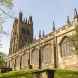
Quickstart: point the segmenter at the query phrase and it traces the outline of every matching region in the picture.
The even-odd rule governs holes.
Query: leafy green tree
[[[6,55],[1,52],[0,53],[0,66],[5,66],[5,62],[6,64],[5,59]]]
[[[10,15],[12,7],[13,7],[13,1],[15,0],[0,0],[0,33],[4,32],[3,33],[4,35],[8,35],[8,32],[7,32],[3,30],[4,28],[3,29],[3,25],[9,18],[10,17],[12,17]],[[1,39],[0,37],[0,44],[2,40]],[[3,46],[1,45],[0,45],[1,48]],[[7,17],[8,15],[9,17]],[[8,11],[9,11],[9,12],[8,13]]]
[[[15,0],[0,0],[0,25],[2,25],[4,23],[5,15],[8,16],[10,15],[8,14],[9,12],[6,11],[10,10],[11,13],[11,10],[13,6],[13,1]]]
[[[13,5],[13,0],[0,0],[0,4],[3,6],[10,7]]]

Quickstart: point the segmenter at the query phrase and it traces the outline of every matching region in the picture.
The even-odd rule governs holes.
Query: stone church
[[[56,29],[55,26],[54,21],[53,24],[53,31],[46,35],[45,36],[44,32],[42,36],[40,31],[39,34],[39,39],[33,39],[33,23],[32,16],[29,16],[28,20],[27,18],[23,20],[22,15],[23,17],[22,12],[19,13],[19,17],[17,18],[15,18],[13,25],[11,36],[10,44],[9,53],[7,61],[7,66],[17,70],[24,69],[45,69],[49,68],[51,69],[55,68],[64,69],[77,69],[78,67],[78,61],[77,57],[78,57],[75,51],[74,39],[73,41],[72,37],[76,32],[76,28],[78,25],[78,16],[76,8],[74,11],[74,15],[72,19],[72,20],[71,22],[68,16],[67,19],[67,20],[65,24],[60,28]]]

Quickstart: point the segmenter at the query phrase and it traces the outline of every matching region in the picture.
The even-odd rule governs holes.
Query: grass
[[[41,73],[46,72],[49,70],[52,70],[50,69],[45,69],[41,70],[27,70],[13,71],[5,73],[1,73],[0,76],[0,78],[33,78],[33,74]],[[54,77],[55,78],[78,78],[78,71],[64,70],[57,70],[59,69],[55,70]]]

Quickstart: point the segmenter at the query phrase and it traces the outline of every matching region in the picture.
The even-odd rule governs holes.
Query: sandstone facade
[[[30,17],[29,21],[26,25],[28,25],[28,27],[26,26],[26,30],[29,27],[30,27],[29,29],[25,31],[22,32],[24,32],[24,36],[22,33],[20,36],[21,31],[21,27],[25,27],[24,25],[19,22],[21,21],[22,17],[20,17],[20,20],[15,20],[14,26],[13,29],[12,34],[13,32],[12,37],[14,38],[11,38],[11,43],[9,55],[7,61],[7,66],[11,67],[12,68],[17,70],[22,69],[30,69],[28,68],[36,69],[40,69],[38,68],[42,69],[51,68],[51,69],[55,68],[68,69],[77,69],[78,67],[78,61],[77,59],[78,57],[75,52],[75,47],[72,39],[71,36],[73,36],[76,32],[75,28],[78,24],[78,15],[75,9],[75,14],[73,20],[74,21],[69,21],[69,17],[67,20],[66,24],[62,27],[56,30],[55,29],[54,25],[53,28],[53,32],[50,33],[45,36],[40,38],[34,42],[33,41],[33,25],[32,18]],[[15,23],[18,22],[17,26]],[[27,43],[32,43],[28,45],[27,44]],[[15,43],[13,42],[14,40],[15,42]],[[25,30],[25,28],[23,29]],[[27,20],[26,21],[27,23]],[[18,28],[15,28],[16,27]],[[17,35],[14,35],[15,34]]]

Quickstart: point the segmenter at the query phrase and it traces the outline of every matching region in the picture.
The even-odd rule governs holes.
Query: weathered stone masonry
[[[14,31],[14,27],[13,29],[12,33],[16,33],[16,35],[13,34],[14,39],[12,37],[11,44],[9,55],[7,61],[7,65],[14,69],[18,69],[16,70],[23,69],[27,69],[31,68],[33,69],[37,69],[41,68],[42,69],[49,68],[53,69],[55,67],[65,69],[63,68],[68,69],[68,68],[71,69],[77,69],[78,65],[77,56],[74,52],[75,50],[75,46],[73,44],[71,37],[71,36],[76,33],[75,28],[78,24],[78,16],[77,12],[74,16],[73,21],[69,21],[67,18],[67,23],[62,27],[57,30],[55,30],[47,35],[48,36],[45,36],[34,42],[33,41],[32,39],[33,35],[33,31],[32,27],[33,25],[32,20],[30,17],[31,21],[26,24],[30,27],[30,31],[29,29],[25,31],[24,29],[23,33],[24,31],[24,35],[22,35],[21,31],[22,25],[20,25],[18,26],[18,24],[14,26],[15,28],[17,26],[21,29],[20,30],[17,28],[17,33],[16,31],[15,29]],[[31,42],[33,43],[28,46],[27,45],[28,43],[32,43]],[[15,43],[14,40],[18,40]],[[21,37],[20,36],[23,36],[23,38]],[[22,43],[21,41],[22,39]],[[55,64],[56,62],[56,66]],[[26,21],[27,23],[27,20]],[[20,34],[21,32],[21,35]],[[27,35],[28,34],[30,35]]]

